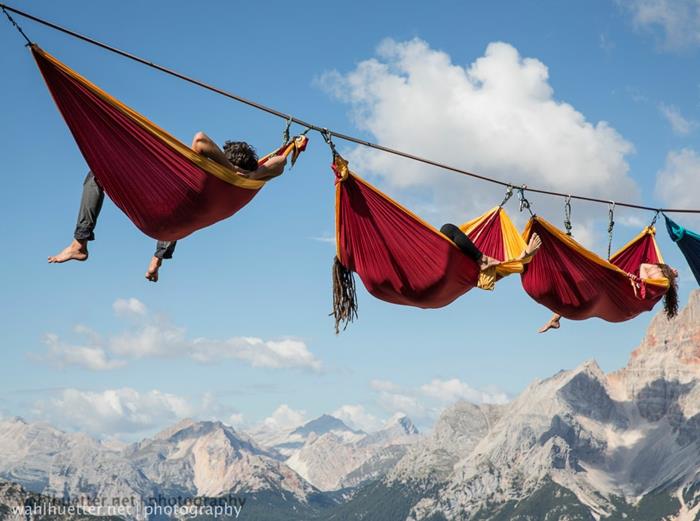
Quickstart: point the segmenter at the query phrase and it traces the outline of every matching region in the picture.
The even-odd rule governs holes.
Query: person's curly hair
[[[669,283],[669,287],[664,296],[664,309],[666,316],[670,319],[674,317],[678,314],[679,303],[678,302],[678,291],[677,276],[673,269],[668,264],[657,264],[661,270],[664,277],[668,279]]]
[[[246,142],[242,142],[226,141],[223,147],[223,150],[226,157],[233,165],[248,171],[255,171],[258,167],[258,157],[254,148]]]

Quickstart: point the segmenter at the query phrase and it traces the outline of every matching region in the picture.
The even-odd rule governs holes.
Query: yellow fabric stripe
[[[492,217],[499,207],[494,207],[489,210],[483,214],[466,222],[459,226],[460,230],[466,234],[470,234],[473,230],[480,226],[483,222]]]
[[[655,249],[656,253],[660,263],[664,263],[664,261],[655,239],[655,235],[656,231],[654,227],[647,227],[635,237],[616,252],[610,258],[614,258],[629,248],[633,244],[647,234],[651,234],[654,238],[653,242]]]
[[[169,133],[118,100],[37,46],[33,46],[35,50],[58,68],[79,82],[106,102],[118,109],[129,118],[201,169],[210,174],[215,176],[224,181],[237,187],[246,189],[257,190],[265,185],[264,181],[248,179],[210,159],[197,153]]]
[[[627,277],[627,273],[608,261],[588,250],[575,241],[572,237],[567,235],[542,218],[534,215],[528,222],[522,235],[524,240],[528,241],[532,232],[533,223],[536,221],[559,241],[563,243],[569,248],[585,257],[587,259],[605,268],[619,273]],[[663,287],[669,287],[669,281],[665,278],[660,279],[644,279],[645,282],[651,284]],[[618,252],[619,253],[630,246],[636,241],[651,230],[647,228]]]
[[[460,228],[466,235],[470,233],[485,221],[500,214],[500,221],[501,233],[504,245],[505,259],[495,267],[496,274],[502,277],[514,273],[521,273],[523,270],[523,262],[529,262],[530,259],[516,260],[526,248],[526,244],[523,240],[520,234],[505,211],[500,207],[494,207],[484,214],[461,225]]]
[[[505,249],[508,259],[513,259],[518,257],[526,249],[527,244],[523,239],[521,235],[509,217],[505,210],[501,210],[501,226]]]

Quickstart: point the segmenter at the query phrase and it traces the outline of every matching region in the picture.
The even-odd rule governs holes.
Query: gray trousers
[[[104,199],[104,190],[97,182],[91,170],[87,175],[84,181],[79,212],[74,235],[75,240],[85,240],[90,241],[95,239],[94,232]],[[171,259],[177,243],[177,241],[158,241],[154,256],[161,259]]]

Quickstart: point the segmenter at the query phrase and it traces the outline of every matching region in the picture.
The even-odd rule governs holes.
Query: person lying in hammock
[[[658,264],[644,263],[640,265],[640,279],[659,279],[666,278],[669,282],[669,287],[664,296],[664,311],[669,320],[678,314],[678,287],[677,283],[678,271],[667,264],[658,263]],[[548,322],[537,331],[543,333],[553,329],[559,329],[562,316],[555,312]],[[637,290],[636,286],[633,286],[636,296]]]
[[[199,154],[203,155],[232,170],[243,177],[256,180],[266,181],[283,174],[287,158],[280,156],[271,157],[265,164],[258,166],[258,158],[254,149],[248,143],[227,141],[221,150],[204,132],[198,132],[194,137],[191,148]],[[94,231],[104,198],[104,191],[90,170],[84,181],[80,207],[73,241],[57,255],[48,257],[48,263],[61,263],[72,260],[85,261],[88,257],[88,241],[94,240]],[[157,282],[159,271],[163,260],[172,258],[177,241],[158,241],[155,252],[150,262],[145,276],[148,281]]]
[[[462,230],[454,224],[448,223],[441,227],[440,232],[454,242],[460,250],[475,261],[479,266],[481,272],[485,272],[503,262],[483,254]],[[528,257],[532,257],[542,245],[541,239],[537,233],[533,233],[526,248],[517,259],[504,259],[504,261],[522,261]],[[487,290],[492,288],[483,288]]]

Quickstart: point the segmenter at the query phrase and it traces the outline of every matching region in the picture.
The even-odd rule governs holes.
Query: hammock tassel
[[[335,320],[335,331],[337,335],[340,331],[340,326],[343,325],[342,329],[345,330],[350,322],[357,318],[357,305],[356,290],[353,272],[349,270],[335,256],[332,270],[333,282],[333,309],[332,314]]]

